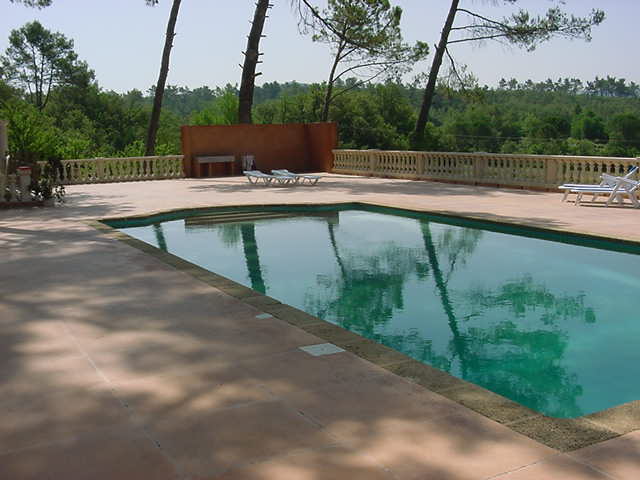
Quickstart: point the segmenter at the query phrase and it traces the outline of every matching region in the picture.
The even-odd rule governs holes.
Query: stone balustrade
[[[124,182],[177,178],[184,178],[183,155],[169,155],[167,156],[133,157],[121,158],[105,158],[62,160],[62,171],[58,173],[58,180],[62,185],[97,183]],[[40,161],[41,166],[45,163]]]
[[[19,167],[16,174],[6,174],[0,171],[0,208],[35,205],[41,202],[33,196],[30,188],[31,184],[31,167]]]
[[[434,180],[483,185],[493,185],[513,187],[541,189],[554,189],[559,185],[566,183],[576,183],[595,184],[599,183],[601,174],[624,175],[632,165],[640,165],[638,158],[505,154],[479,153],[432,152],[365,150],[333,150],[334,160],[333,172],[337,173],[400,178]],[[638,173],[632,178],[639,179]]]
[[[21,195],[19,189],[18,175],[14,174],[6,175],[0,173],[0,203],[16,203],[22,201]]]

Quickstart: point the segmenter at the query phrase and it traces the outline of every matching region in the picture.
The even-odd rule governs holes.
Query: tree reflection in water
[[[152,225],[152,226],[158,247],[164,252],[168,252],[166,239],[164,233],[163,228],[161,223],[156,223]]]
[[[376,252],[358,253],[349,250],[345,256],[341,253],[335,234],[335,222],[328,221],[327,226],[331,245],[339,271],[336,277],[327,274],[318,278],[319,288],[314,288],[312,293],[308,294],[305,299],[306,310],[322,318],[338,318],[341,326],[367,337],[380,340],[376,326],[380,324],[385,324],[391,320],[394,310],[403,308],[403,289],[408,275],[415,272],[422,276],[426,275],[428,267],[424,252],[420,249],[401,247],[393,243],[382,244]]]
[[[242,223],[240,227],[244,254],[247,268],[252,289],[265,294],[266,290],[265,282],[264,282],[255,233],[255,225],[252,221],[251,223]]]
[[[561,322],[570,318],[593,323],[596,319],[594,311],[584,305],[584,296],[557,295],[525,274],[496,288],[459,287],[454,293],[449,288],[457,270],[462,268],[473,256],[484,232],[480,230],[439,225],[436,238],[432,235],[430,221],[418,220],[424,248],[412,248],[398,245],[392,242],[383,243],[372,252],[342,250],[336,237],[336,224],[328,223],[329,238],[338,268],[335,276],[325,275],[318,279],[319,287],[306,296],[305,309],[321,318],[336,319],[341,326],[403,352],[419,360],[430,364],[538,410],[559,416],[576,416],[581,414],[577,401],[582,392],[576,377],[562,365],[569,338]],[[409,281],[426,281],[429,277],[433,282],[433,294],[426,293],[421,301],[437,300],[450,334],[449,341],[435,343],[415,329],[390,326],[390,319],[405,306],[404,292]],[[434,325],[438,318],[425,318],[424,322]]]
[[[467,335],[471,354],[467,361],[469,366],[468,380],[477,383],[539,411],[556,412],[557,416],[578,416],[582,413],[576,402],[583,392],[577,378],[562,365],[569,338],[562,321],[576,319],[591,323],[596,321],[594,311],[584,305],[584,296],[554,295],[543,285],[535,283],[530,276],[525,275],[519,279],[508,281],[495,290],[477,289],[466,292],[462,296],[474,313],[467,318]],[[482,321],[483,326],[476,326],[476,320]]]
[[[223,242],[227,246],[234,246],[242,241],[243,252],[247,271],[250,283],[252,289],[262,293],[266,293],[266,286],[264,281],[255,232],[255,222],[246,222],[244,223],[223,223],[215,225],[215,230]]]

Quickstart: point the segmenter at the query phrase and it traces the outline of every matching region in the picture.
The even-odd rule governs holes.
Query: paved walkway
[[[237,178],[74,186],[68,188],[68,205],[51,209],[0,211],[0,479],[182,479],[305,479],[444,479],[640,479],[640,430],[566,455],[557,452],[461,406],[346,352],[314,358],[298,348],[323,341],[280,320],[259,318],[262,312],[84,224],[82,220],[187,207],[245,204],[362,201],[461,214],[640,241],[640,211],[629,208],[575,207],[560,202],[560,195],[397,180],[328,176],[317,187],[260,188]]]

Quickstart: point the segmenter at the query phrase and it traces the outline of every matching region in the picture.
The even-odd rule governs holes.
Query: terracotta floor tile
[[[382,375],[385,371],[349,353],[340,353],[315,357],[298,349],[283,353],[262,357],[243,362],[240,365],[253,375],[255,379],[277,395],[283,395],[300,390],[316,390],[325,389],[331,386],[342,385],[360,381],[373,375]]]
[[[146,437],[137,432],[127,429],[109,429],[38,447],[13,452],[0,456],[0,478],[10,480],[174,480],[178,480],[178,476],[174,467],[156,446]]]
[[[492,480],[553,480],[557,479],[566,480],[611,480],[611,477],[603,474],[581,463],[576,461],[565,455],[560,455],[544,460],[514,471],[492,478]]]
[[[115,384],[115,394],[120,398],[141,418],[155,418],[165,415],[197,415],[199,411],[206,415],[211,411],[243,404],[274,400],[273,396],[242,370],[226,363],[218,365],[212,365],[205,368],[183,371],[177,374],[157,375]]]
[[[13,322],[9,325],[3,325],[0,331],[0,363],[2,370],[8,362],[34,356],[61,356],[80,355],[81,353],[77,348],[72,337],[68,334],[62,321],[46,319],[33,319],[28,321],[18,322]]]
[[[302,452],[281,457],[268,461],[234,469],[222,475],[213,477],[209,480],[284,480],[288,479],[303,480],[390,480],[394,478],[391,473],[385,470],[371,459],[355,451],[339,446]]]
[[[245,304],[232,297],[229,297],[233,303],[229,305],[226,300],[221,306],[207,306],[207,313],[203,315],[192,315],[185,317],[183,314],[176,317],[169,327],[169,329],[187,336],[193,336],[200,337],[204,336],[215,335],[218,331],[230,328],[236,328],[244,324],[251,324],[256,321],[255,316],[261,313],[261,311]]]
[[[194,336],[184,335],[174,330],[142,332],[125,332],[115,333],[90,344],[86,347],[90,357],[101,371],[112,381],[120,382],[152,375],[159,372],[170,373],[185,369],[198,368],[219,360],[228,361],[236,361],[289,350],[300,346],[321,342],[316,337],[276,319],[262,320],[254,319],[254,325],[228,323],[211,329],[207,335]]]
[[[226,363],[221,354],[212,349],[208,344],[170,332],[146,332],[130,336],[126,333],[114,335],[100,342],[100,345],[92,345],[88,352],[89,356],[104,375],[112,382],[122,382],[164,373],[165,374],[214,364],[216,362]]]
[[[365,425],[352,424],[348,445],[371,457],[391,470],[400,479],[423,480],[453,480],[482,479],[544,459],[558,453],[479,415],[472,413],[435,418],[422,422],[406,419],[380,418]]]
[[[27,401],[19,397],[5,397],[2,406],[2,420],[0,424],[0,453],[58,440],[76,434],[119,424],[127,424],[129,420],[127,411],[107,389],[86,389],[82,390],[53,393],[42,391],[40,396]]]
[[[263,319],[252,318],[251,322],[241,321],[230,327],[212,329],[211,334],[206,338],[201,339],[214,351],[224,354],[226,358],[237,360],[249,359],[254,357],[292,350],[300,346],[323,343],[323,340],[283,321],[275,318]]]
[[[161,331],[170,328],[171,324],[171,320],[149,316],[145,317],[130,311],[127,316],[135,317],[135,324],[131,321],[119,321],[107,315],[100,315],[93,318],[67,319],[65,323],[69,332],[76,340],[81,347],[85,349],[90,349],[90,345],[99,345],[99,342],[109,339],[115,334],[116,336],[125,332],[146,332]]]
[[[196,337],[212,333],[212,329],[219,328],[225,324],[232,326],[240,320],[253,319],[259,311],[217,291],[206,285],[207,291],[175,298],[166,295],[161,298],[147,299],[147,302],[117,302],[112,299],[85,311],[77,308],[65,319],[70,332],[88,349],[93,349],[105,340],[113,340],[112,336],[127,332],[134,333],[161,332]],[[163,272],[170,280],[175,271]],[[158,285],[159,291],[166,291],[166,286]],[[184,306],[187,302],[191,306],[186,312]],[[195,289],[203,289],[196,282]],[[192,282],[198,281],[191,278]]]
[[[447,399],[389,373],[385,373],[364,379],[334,385],[321,391],[298,391],[283,395],[289,402],[305,414],[313,418],[337,436],[350,435],[351,426],[360,425],[366,428],[374,421],[383,420],[405,419],[417,422],[434,417],[468,412],[467,409]]]
[[[636,480],[640,478],[640,431],[636,431],[607,441],[572,452],[569,455],[583,462],[591,465],[607,473],[620,480]]]
[[[121,352],[125,354],[136,353],[136,348],[143,350],[157,348],[164,348],[174,345],[189,345],[196,343],[196,339],[191,339],[178,334],[179,333],[165,329],[139,329],[115,329],[107,335],[93,341],[87,342],[82,345],[83,349],[92,357],[97,357],[106,353],[113,352]]]
[[[201,410],[195,407],[183,408],[169,414],[160,414],[153,418],[146,419],[148,430],[153,437],[184,472],[193,475],[206,477],[221,473],[233,467],[267,459],[303,448],[328,446],[334,442],[319,428],[294,410],[280,402],[271,401],[218,410]]]
[[[52,392],[69,390],[75,391],[93,387],[104,382],[104,380],[85,356],[74,354],[46,355],[28,355],[10,362],[0,365],[0,406],[7,398],[28,400],[28,399]]]

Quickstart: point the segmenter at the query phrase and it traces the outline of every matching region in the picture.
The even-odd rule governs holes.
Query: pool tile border
[[[640,400],[631,402],[586,416],[570,419],[548,417],[490,391],[415,360],[395,350],[375,342],[260,293],[223,276],[212,272],[132,237],[102,222],[104,221],[143,218],[151,215],[211,210],[214,206],[205,208],[179,209],[126,217],[111,218],[85,222],[110,237],[151,255],[161,261],[241,301],[356,355],[392,373],[452,400],[538,442],[562,452],[569,452],[632,432],[640,429]],[[366,205],[399,209],[438,215],[445,215],[440,212],[432,212],[369,202],[339,202],[318,204],[296,204],[296,206],[317,206]],[[450,214],[452,216],[512,225],[512,223]],[[527,226],[527,228],[577,234],[581,233]],[[243,207],[272,207],[277,205],[243,205]],[[586,233],[592,238],[612,239]]]

